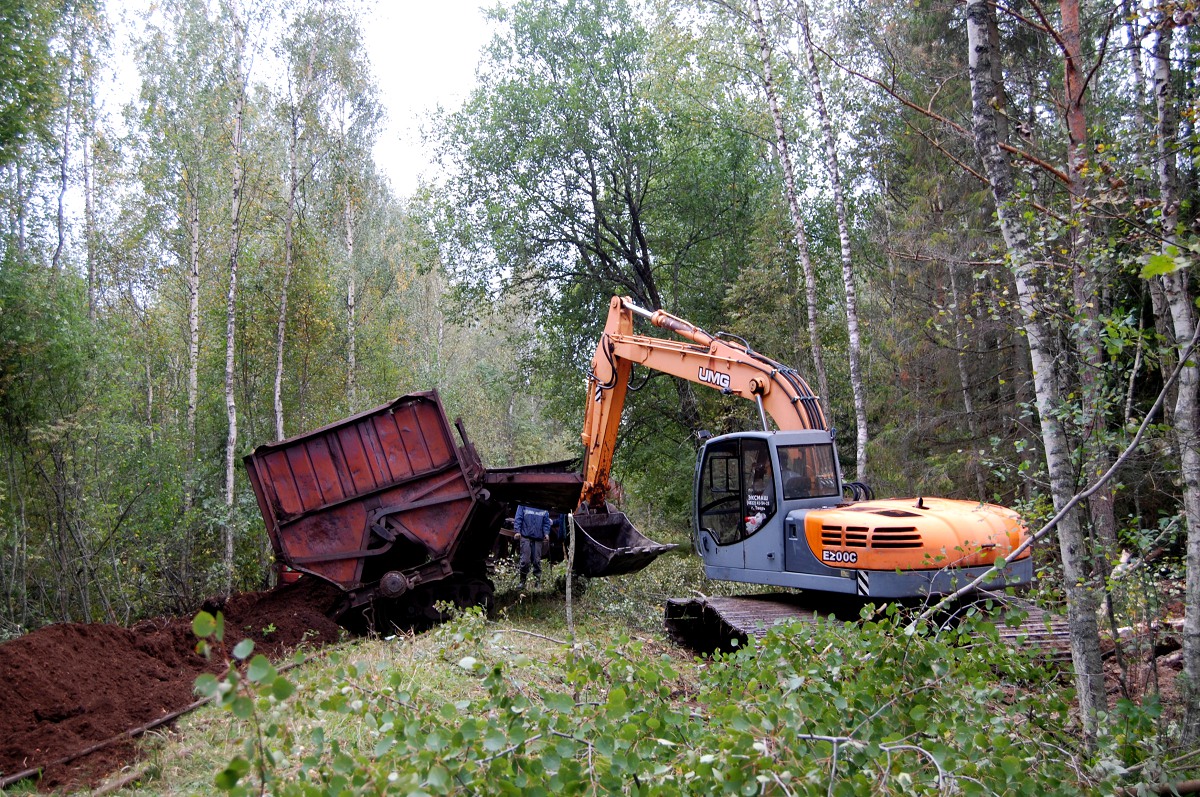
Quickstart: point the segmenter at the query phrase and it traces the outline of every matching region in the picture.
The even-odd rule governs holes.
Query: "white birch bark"
[[[146,416],[145,420],[149,446],[153,447],[155,440],[155,434],[153,422],[154,402],[154,389],[152,363],[151,360],[152,354],[148,346],[144,366],[144,374],[146,382]]]
[[[27,251],[26,224],[26,190],[23,165],[19,159],[15,167],[16,173],[17,199],[15,203],[17,210],[17,252],[24,257]]]
[[[289,133],[288,148],[288,197],[285,215],[284,244],[285,267],[281,291],[277,326],[275,374],[273,390],[276,440],[285,439],[285,431],[282,398],[283,367],[287,320],[288,296],[295,255],[294,232],[297,199],[300,181],[298,164],[300,143],[299,118],[300,110],[310,92],[315,54],[310,50],[308,56],[304,78],[297,94],[288,108]]]
[[[189,178],[187,189],[187,206],[189,238],[189,267],[186,277],[186,284],[188,295],[188,372],[187,383],[186,448],[188,460],[185,472],[184,509],[185,513],[191,510],[194,494],[194,475],[198,394],[199,348],[200,230],[199,201],[197,196],[198,186]]]
[[[1018,210],[1013,206],[1014,183],[1011,165],[999,144],[993,107],[992,53],[988,36],[988,17],[992,12],[987,0],[968,0],[966,8],[973,129],[977,153],[983,162],[997,208],[998,218],[1013,270],[1033,373],[1034,389],[1051,488],[1051,496],[1056,510],[1062,508],[1074,496],[1074,475],[1066,433],[1055,414],[1063,403],[1055,337],[1045,322],[1047,315],[1040,300],[1032,249]],[[1090,551],[1078,512],[1070,512],[1059,522],[1058,533],[1068,605],[1070,644],[1084,734],[1089,744],[1094,740],[1098,714],[1107,708],[1099,641],[1096,592],[1089,579]]]
[[[1184,746],[1193,746],[1200,738],[1200,441],[1196,438],[1200,427],[1197,401],[1200,390],[1200,372],[1195,365],[1185,365],[1180,372],[1175,403],[1174,426],[1184,486],[1184,511],[1187,523],[1185,610],[1183,633],[1183,654],[1186,692],[1183,737]],[[1169,17],[1158,26],[1152,58],[1152,65],[1157,118],[1156,126],[1157,172],[1160,194],[1162,226],[1162,253],[1171,257],[1176,253],[1180,203],[1176,158],[1178,126],[1176,99],[1172,93],[1170,55],[1173,33]],[[1196,334],[1196,319],[1189,293],[1186,270],[1178,270],[1161,277],[1175,339],[1181,353]]]
[[[856,470],[858,482],[868,481],[868,430],[867,401],[862,372],[861,341],[857,303],[857,296],[849,230],[835,134],[824,98],[821,77],[817,67],[805,0],[797,0],[797,14],[809,75],[826,148],[826,166],[831,182],[837,219],[848,337],[848,356],[850,377],[856,421]]]
[[[764,25],[758,0],[750,0],[751,16],[759,43],[765,90],[775,130],[777,153],[784,173],[785,189],[793,231],[805,281],[809,339],[822,407],[827,418],[832,418],[832,409],[829,404],[830,392],[819,333],[817,309],[816,276],[809,249],[806,229],[799,200],[788,139],[773,77],[772,50]]]
[[[294,228],[295,208],[298,185],[297,149],[298,143],[294,113],[290,125],[291,129],[288,149],[289,167],[289,187],[284,230],[284,251],[285,267],[281,290],[277,323],[275,370],[273,388],[273,394],[276,440],[285,439],[283,407],[282,399],[283,367],[287,323],[288,295],[293,267],[294,251]]]
[[[74,102],[75,74],[78,46],[81,25],[78,6],[74,5],[72,9],[72,17],[70,25],[67,70],[66,79],[67,87],[64,112],[64,119],[59,166],[59,185],[56,220],[57,244],[52,257],[52,272],[55,279],[60,274],[66,237],[65,198],[69,185],[70,136]]]
[[[186,427],[184,480],[182,506],[183,514],[186,519],[193,508],[195,492],[196,428],[198,396],[199,346],[200,241],[200,227],[198,187],[191,174],[187,174],[185,180],[187,225],[189,240],[189,259],[185,280],[188,296],[188,353]],[[191,535],[185,532],[180,555],[180,577],[186,599],[190,595],[192,542]]]
[[[354,260],[354,244],[355,214],[349,186],[347,186],[347,193],[344,210],[347,260],[347,393],[349,408],[352,413],[357,410],[356,359],[356,278]]]
[[[87,315],[89,322],[96,323],[97,282],[96,259],[96,223],[94,201],[94,139],[86,139],[83,143],[83,156],[82,160],[84,184],[86,263],[87,277]]]
[[[229,596],[233,590],[235,527],[234,507],[235,501],[235,469],[237,438],[237,411],[234,386],[237,278],[240,243],[244,165],[242,161],[243,120],[246,98],[246,81],[243,72],[245,33],[236,0],[231,0],[230,7],[235,39],[235,87],[231,146],[232,162],[231,205],[229,251],[229,277],[226,316],[225,398],[228,428],[225,455],[225,574],[224,595]]]

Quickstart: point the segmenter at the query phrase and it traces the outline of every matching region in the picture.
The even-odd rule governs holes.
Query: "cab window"
[[[761,529],[776,511],[775,483],[769,447],[763,439],[731,440],[710,446],[706,452],[700,475],[698,517],[700,528],[709,530],[720,544],[730,544],[746,538]]]
[[[769,448],[766,441],[758,439],[747,439],[742,441],[743,472],[748,474],[745,484],[743,527],[744,536],[750,536],[759,530],[774,513],[776,501],[774,475]]]
[[[816,444],[814,445],[794,445],[780,446],[778,450],[782,478],[783,496],[785,500],[789,500],[820,497],[839,497],[840,493],[832,446],[828,444]]]
[[[713,534],[719,544],[728,544],[740,540],[741,508],[741,466],[737,441],[711,445],[706,451],[700,475],[698,510],[699,526]]]

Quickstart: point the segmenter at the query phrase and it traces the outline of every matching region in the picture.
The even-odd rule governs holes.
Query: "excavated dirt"
[[[66,764],[52,763],[185,707],[195,700],[192,683],[201,672],[223,670],[215,655],[211,662],[197,655],[190,617],[147,620],[130,628],[108,625],[61,624],[45,627],[0,646],[0,779],[36,767],[46,767],[39,784],[43,789],[88,784],[129,760],[135,752],[133,742],[114,745]],[[223,603],[208,601],[203,609],[225,613],[225,640],[229,647],[244,638],[254,639],[256,650],[276,660],[302,644],[318,646],[337,641],[342,630],[328,617],[340,595],[337,589],[312,577],[272,591],[236,595]]]

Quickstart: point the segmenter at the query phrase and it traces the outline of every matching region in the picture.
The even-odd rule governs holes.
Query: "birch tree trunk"
[[[27,251],[26,226],[26,206],[24,170],[22,162],[18,161],[15,167],[17,191],[16,209],[17,217],[17,252],[24,257]]]
[[[848,335],[848,359],[856,422],[856,469],[858,482],[868,481],[868,425],[866,392],[864,387],[861,362],[861,342],[857,304],[857,295],[851,249],[851,244],[835,134],[824,98],[821,79],[817,66],[810,30],[808,12],[805,0],[797,0],[797,12],[810,80],[825,141],[827,170],[831,181],[837,219]]]
[[[1200,738],[1200,447],[1197,397],[1200,392],[1200,368],[1185,364],[1180,373],[1175,404],[1174,426],[1184,485],[1184,511],[1187,523],[1185,614],[1183,633],[1183,653],[1186,691],[1183,741],[1185,746],[1193,746]],[[1176,159],[1178,124],[1176,100],[1172,92],[1170,54],[1173,35],[1171,18],[1166,17],[1160,21],[1153,52],[1153,75],[1156,106],[1157,175],[1160,192],[1162,227],[1162,254],[1173,257],[1177,252],[1180,200]],[[1175,341],[1181,353],[1196,335],[1196,320],[1189,293],[1187,271],[1181,269],[1162,276],[1162,282],[1170,312]]]
[[[1001,231],[1012,265],[1031,362],[1036,401],[1054,505],[1057,511],[1073,497],[1075,482],[1066,433],[1056,415],[1063,401],[1056,340],[1045,322],[1048,315],[1039,296],[1034,254],[1020,215],[1013,203],[1015,188],[1011,164],[1000,147],[992,102],[994,90],[992,77],[993,55],[987,31],[992,8],[986,0],[968,0],[966,8],[972,105],[972,123],[977,154],[983,162],[997,208]],[[1071,651],[1085,739],[1089,745],[1094,741],[1098,714],[1107,709],[1100,651],[1096,593],[1090,579],[1090,551],[1078,512],[1071,512],[1059,523],[1058,532],[1068,606]]]
[[[66,232],[65,207],[65,197],[68,189],[71,125],[73,113],[76,64],[81,24],[78,4],[72,4],[69,34],[67,71],[65,76],[66,82],[66,92],[59,172],[59,185],[56,220],[57,244],[52,259],[52,274],[56,280],[62,269],[61,259],[65,248]]]
[[[775,130],[777,153],[784,173],[785,189],[793,231],[805,281],[809,339],[822,407],[827,418],[832,418],[829,387],[819,332],[817,308],[816,276],[809,249],[806,228],[801,210],[787,134],[773,76],[772,50],[763,21],[758,0],[750,0],[752,21],[759,42],[765,90]]]
[[[293,108],[290,120],[290,136],[288,144],[289,174],[287,207],[285,214],[284,237],[284,251],[285,267],[281,291],[277,324],[275,370],[273,391],[276,440],[284,440],[285,436],[282,397],[283,367],[288,305],[288,294],[293,267],[294,251],[294,224],[296,200],[299,182],[297,160],[298,137],[296,116]]]
[[[285,432],[282,399],[283,365],[287,322],[288,296],[295,256],[294,231],[297,199],[300,183],[299,169],[300,125],[300,110],[307,98],[311,88],[314,63],[314,53],[311,49],[308,54],[304,77],[298,92],[288,107],[288,197],[285,215],[284,242],[285,267],[281,291],[277,329],[274,391],[275,436],[277,440],[285,439]]]
[[[84,184],[86,259],[87,279],[87,318],[91,324],[96,322],[97,279],[96,258],[96,222],[94,202],[94,137],[90,137],[83,142],[83,157],[82,161]]]
[[[354,245],[355,215],[349,185],[344,209],[347,259],[347,394],[350,413],[356,412],[357,407],[356,382],[356,280],[354,260]]]
[[[194,494],[194,473],[198,395],[199,341],[200,245],[200,227],[198,187],[189,175],[187,186],[186,210],[188,218],[189,244],[189,267],[186,277],[186,284],[188,295],[188,371],[187,384],[186,449],[188,460],[185,473],[184,506],[185,513],[191,510]]]
[[[199,346],[200,238],[200,225],[198,187],[192,174],[186,173],[185,180],[187,226],[189,239],[189,260],[185,280],[188,296],[188,353],[185,463],[182,506],[184,518],[188,517],[193,509],[195,490],[196,430],[198,395]],[[180,577],[184,600],[191,602],[191,557],[193,548],[191,535],[185,530],[181,546]]]
[[[235,40],[234,67],[235,91],[231,145],[232,163],[231,204],[229,254],[229,279],[226,315],[225,397],[228,427],[225,457],[225,574],[224,595],[229,596],[233,590],[235,526],[234,508],[235,500],[235,468],[237,437],[237,413],[234,384],[237,280],[240,243],[244,165],[242,161],[242,129],[246,98],[246,81],[243,71],[245,32],[238,10],[236,0],[231,0],[230,8]]]

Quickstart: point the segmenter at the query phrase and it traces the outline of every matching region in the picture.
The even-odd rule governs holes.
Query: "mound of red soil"
[[[189,617],[145,621],[131,628],[106,625],[65,624],[48,626],[0,646],[0,780],[28,769],[46,767],[40,784],[46,788],[76,783],[102,775],[124,762],[132,752],[130,744],[107,749],[66,764],[53,763],[187,706],[194,700],[193,682],[201,672],[223,670],[222,662],[205,660],[195,652],[196,642]],[[222,605],[211,602],[203,608],[225,613],[225,641],[230,647],[245,637],[255,640],[255,650],[277,659],[303,643],[319,646],[338,640],[340,628],[328,617],[340,595],[337,589],[312,577],[272,591],[235,595]]]

